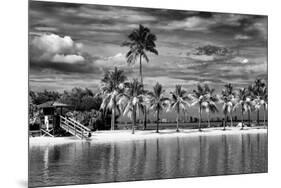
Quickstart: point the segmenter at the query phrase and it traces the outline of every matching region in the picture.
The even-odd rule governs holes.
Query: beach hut
[[[42,104],[38,105],[38,107],[41,111],[43,121],[41,121],[40,127],[41,135],[45,136],[49,136],[54,137],[56,132],[56,129],[59,127],[60,121],[59,115],[63,115],[63,108],[69,108],[72,106],[55,101],[49,101]]]

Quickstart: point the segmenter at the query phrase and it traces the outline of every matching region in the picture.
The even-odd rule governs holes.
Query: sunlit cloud
[[[251,39],[251,37],[246,35],[236,34],[238,35],[235,35],[234,39],[237,40],[246,40]]]

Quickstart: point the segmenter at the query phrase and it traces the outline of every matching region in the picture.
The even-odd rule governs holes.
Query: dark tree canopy
[[[37,105],[50,101],[55,101],[59,100],[60,96],[60,93],[59,93],[55,91],[51,91],[45,90],[41,92],[37,92],[31,91],[29,92],[29,96],[31,101],[29,101],[33,104]]]

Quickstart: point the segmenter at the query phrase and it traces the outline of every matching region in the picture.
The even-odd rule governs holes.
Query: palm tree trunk
[[[148,109],[144,108],[144,118],[143,125],[143,129],[146,129],[147,125],[147,110]],[[140,55],[140,78],[141,84],[143,84],[143,80],[142,69],[142,55]]]
[[[244,128],[244,117],[243,108],[242,111],[242,126],[241,130],[245,129]]]
[[[111,121],[111,130],[114,130],[115,126],[115,107],[112,108]]]
[[[201,106],[199,106],[199,131],[201,131]]]
[[[208,128],[210,128],[211,127],[210,122],[210,113],[208,111]]]
[[[224,122],[224,126],[223,130],[226,130],[227,117],[227,114],[225,114]]]
[[[157,110],[157,128],[156,133],[159,133],[159,110]]]
[[[251,126],[251,119],[250,114],[251,116],[250,111],[251,110],[248,110],[248,125]]]
[[[143,85],[143,81],[142,70],[142,55],[140,55],[140,80]]]
[[[132,130],[132,134],[136,133],[135,132],[136,120],[136,108],[137,107],[133,106],[133,119]]]
[[[179,110],[177,110],[177,125],[176,132],[179,132]]]
[[[257,126],[259,126],[259,108],[257,111]]]
[[[143,129],[145,130],[147,127],[147,110],[145,106],[144,109],[144,116]]]
[[[230,111],[230,115],[231,127],[233,127],[233,122],[232,111]]]
[[[266,114],[266,106],[264,104],[264,128],[266,128],[266,122],[265,118]]]

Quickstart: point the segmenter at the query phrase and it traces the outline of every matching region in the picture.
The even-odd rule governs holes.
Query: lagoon
[[[31,144],[29,151],[29,187],[44,186],[78,184],[127,181],[190,177],[202,176],[223,175],[251,173],[262,173],[267,172],[267,133],[245,133],[243,134],[211,135],[153,138],[137,140],[109,141],[104,142],[86,141],[80,141],[61,143],[39,144]]]

